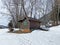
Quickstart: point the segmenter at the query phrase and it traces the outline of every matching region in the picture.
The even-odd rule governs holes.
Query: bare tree
[[[2,2],[4,3],[5,6],[6,6],[6,8],[9,11],[10,15],[12,18],[13,21],[12,21],[15,27],[17,24],[20,17],[21,16],[25,15],[26,17],[28,17],[29,13],[31,18],[32,16],[36,18],[36,17],[39,17],[39,19],[42,18],[42,16],[44,16],[46,13],[49,12],[51,9],[49,9],[50,6],[48,4],[50,4],[52,3],[51,0],[47,0],[45,1],[45,0],[3,0]],[[26,5],[26,3],[30,3],[28,5]],[[38,15],[40,15],[38,16]],[[49,1],[50,1],[50,2]],[[50,2],[51,2],[51,3]],[[29,5],[29,6],[28,5]],[[27,6],[28,6],[28,7]],[[49,10],[49,11],[48,11]],[[46,22],[46,21],[45,22]]]
[[[18,22],[19,9],[20,0],[2,0],[3,3],[7,10],[8,10],[9,14],[12,18],[13,27],[15,27]]]

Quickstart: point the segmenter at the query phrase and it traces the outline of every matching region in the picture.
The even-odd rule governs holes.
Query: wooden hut
[[[34,18],[28,17],[27,18],[25,17],[23,18],[22,18],[18,21],[20,24],[20,28],[25,30],[36,29],[40,28],[40,22],[41,24],[40,20]]]

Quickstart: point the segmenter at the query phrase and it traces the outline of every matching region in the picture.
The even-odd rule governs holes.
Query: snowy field
[[[21,34],[11,33],[7,33],[8,29],[0,29],[0,45],[60,45],[60,26],[57,26],[49,28],[49,31],[46,31],[36,30],[30,33],[25,34]]]

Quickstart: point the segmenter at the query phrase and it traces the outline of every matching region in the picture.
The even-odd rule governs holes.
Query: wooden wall
[[[36,29],[40,28],[40,22],[36,21],[30,21],[30,28],[32,29]]]

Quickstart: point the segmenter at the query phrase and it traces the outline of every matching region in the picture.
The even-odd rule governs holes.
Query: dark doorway
[[[59,22],[60,20],[60,11],[59,13]]]

